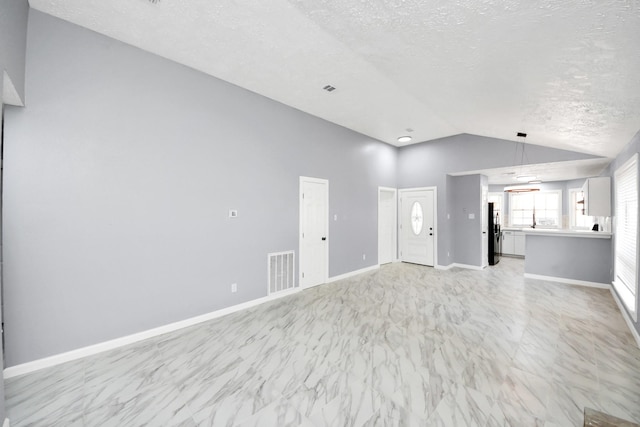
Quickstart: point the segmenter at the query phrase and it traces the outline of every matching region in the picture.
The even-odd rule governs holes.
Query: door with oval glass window
[[[434,266],[434,259],[436,238],[435,221],[435,190],[431,189],[425,190],[401,190],[400,202],[401,206],[401,252],[400,257],[403,262],[413,263],[430,266]]]

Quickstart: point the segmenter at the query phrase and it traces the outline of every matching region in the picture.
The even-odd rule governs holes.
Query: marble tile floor
[[[401,263],[383,266],[380,270],[319,287],[153,339],[5,381],[7,413],[12,426],[457,426],[582,426],[585,406],[634,422],[640,422],[640,351],[608,290],[580,287],[523,278],[523,260],[504,257],[497,266],[478,271],[455,268],[447,271]]]

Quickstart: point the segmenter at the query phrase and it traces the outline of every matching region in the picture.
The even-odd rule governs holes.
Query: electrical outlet
[[[231,292],[233,293],[237,292],[237,284],[235,283],[234,282],[231,286]]]
[[[450,257],[450,253],[449,250],[447,253],[447,257]]]
[[[366,260],[366,254],[363,254],[362,257],[363,260]]]

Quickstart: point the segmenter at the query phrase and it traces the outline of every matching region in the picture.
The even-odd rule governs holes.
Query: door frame
[[[434,263],[433,268],[437,268],[438,264],[439,231],[438,222],[438,199],[437,186],[433,186],[429,187],[403,188],[398,190],[398,203],[402,198],[402,194],[406,192],[416,191],[433,190],[434,194],[433,206],[434,230],[434,246],[433,250],[434,256]],[[402,224],[401,214],[399,217],[398,226]],[[402,243],[403,242],[399,241],[399,250],[402,246]],[[402,233],[398,233],[399,238],[402,238]]]
[[[299,238],[298,283],[301,289],[305,289],[327,283],[328,279],[329,263],[329,244],[330,240],[329,231],[329,181],[325,179],[309,177],[303,176],[299,176]],[[326,185],[325,204],[327,210],[327,214],[325,218],[325,227],[327,242],[325,246],[325,258],[326,262],[321,283],[315,285],[302,287],[302,273],[303,245],[303,231],[302,227],[303,223],[303,182],[322,184]]]
[[[481,185],[480,206],[480,259],[480,267],[483,269],[488,267],[488,240],[490,234],[488,224],[489,220],[488,216],[489,190],[488,185]],[[487,250],[487,257],[483,256]],[[486,232],[482,230],[486,226]]]
[[[396,188],[388,187],[378,187],[378,262],[378,266],[380,265],[381,253],[380,234],[381,236],[381,221],[380,217],[381,205],[381,194],[384,192],[393,193],[393,199],[395,203],[394,217],[393,220],[394,224],[393,231],[393,253],[392,262],[398,262],[399,259],[398,254],[398,191]]]

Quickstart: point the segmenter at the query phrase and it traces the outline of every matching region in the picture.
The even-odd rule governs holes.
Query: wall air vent
[[[296,287],[295,280],[295,260],[294,251],[285,251],[287,252],[271,253],[268,254],[268,293],[269,295],[292,289]]]

